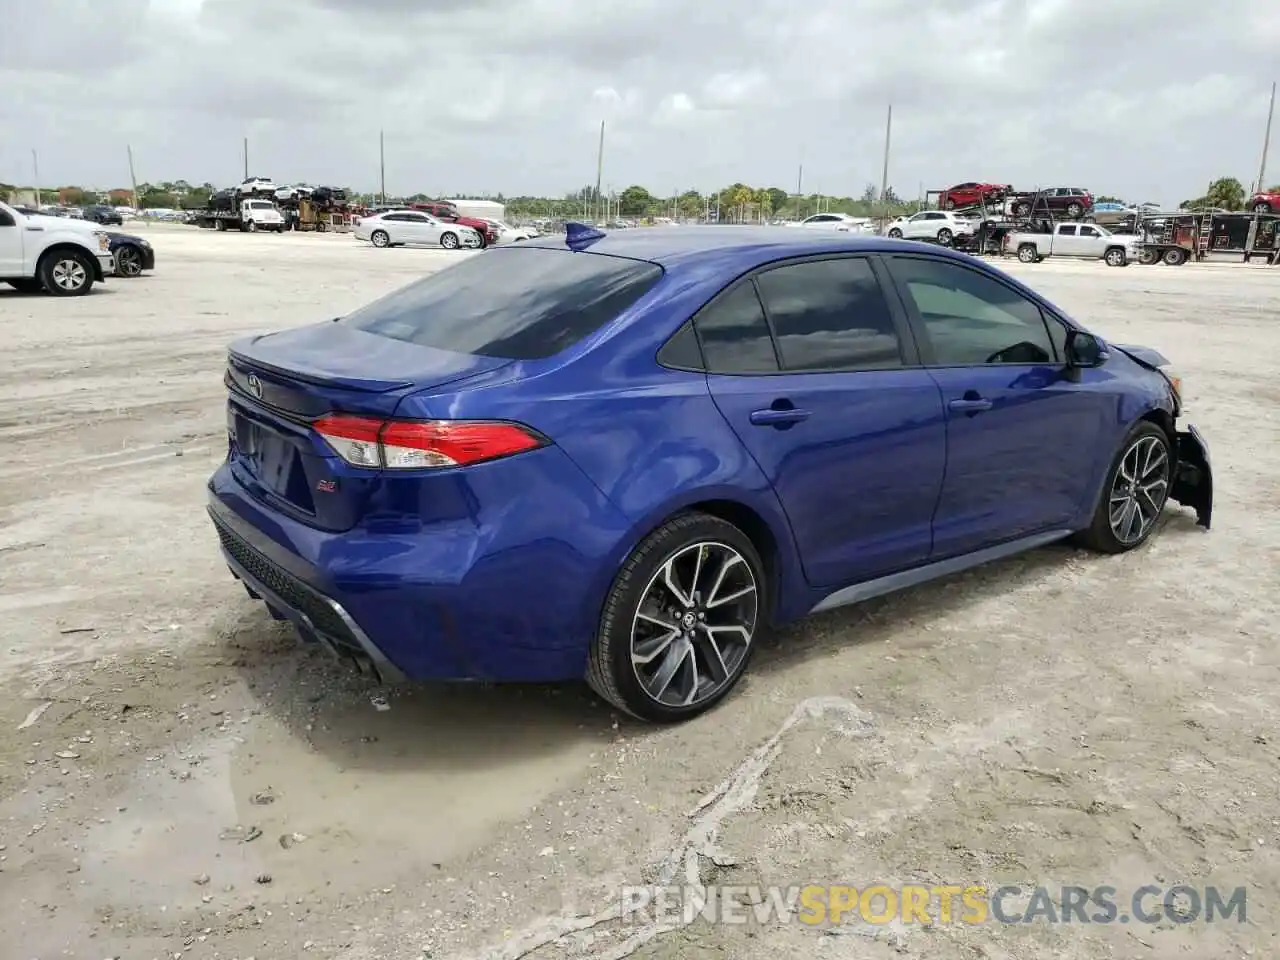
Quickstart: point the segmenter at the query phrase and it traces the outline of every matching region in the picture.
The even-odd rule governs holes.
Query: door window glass
[[[967,366],[1004,363],[1017,364],[1041,364],[1054,362],[1055,351],[1038,306],[1006,285],[965,267],[937,260],[893,258],[892,270],[904,286],[922,321],[932,348],[934,364],[948,366]]]

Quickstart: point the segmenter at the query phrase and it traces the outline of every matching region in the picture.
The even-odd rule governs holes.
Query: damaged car
[[[1204,529],[1212,522],[1213,481],[1207,445],[1183,416],[1182,387],[1165,357],[1149,348],[1112,343],[1024,284],[982,261],[937,245],[848,233],[761,227],[609,231],[571,222],[563,236],[534,238],[458,262],[335,320],[238,340],[225,364],[227,455],[208,482],[207,504],[224,560],[248,593],[310,640],[383,679],[584,680],[609,704],[647,721],[684,721],[713,707],[736,687],[764,634],[790,622],[1069,538],[1108,555],[1135,550],[1153,535],[1170,500],[1189,506]]]

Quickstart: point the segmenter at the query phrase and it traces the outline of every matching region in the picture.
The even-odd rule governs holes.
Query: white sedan
[[[489,219],[485,221],[493,226],[495,232],[497,244],[503,244],[522,241],[534,238],[540,235],[536,229],[528,227],[514,227],[502,221]]]
[[[409,210],[391,210],[359,218],[353,232],[357,239],[370,242],[373,246],[383,248],[402,245],[438,245],[446,249],[478,248],[482,245],[479,233],[471,227],[441,221],[421,211]]]
[[[811,229],[832,230],[840,232],[850,232],[857,233],[868,232],[873,229],[873,221],[869,218],[861,218],[843,213],[819,213],[800,221],[787,222],[787,226]]]

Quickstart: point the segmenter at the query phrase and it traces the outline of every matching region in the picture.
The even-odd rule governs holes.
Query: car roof
[[[644,260],[666,266],[697,261],[724,260],[727,255],[734,260],[734,266],[746,270],[778,259],[828,253],[902,251],[915,245],[905,241],[869,235],[831,233],[783,227],[725,226],[686,226],[682,225],[621,230],[614,232],[603,230],[604,236],[584,247],[594,253]],[[522,242],[522,248],[566,248],[566,239],[561,234]],[[930,253],[950,253],[942,247],[929,246]]]

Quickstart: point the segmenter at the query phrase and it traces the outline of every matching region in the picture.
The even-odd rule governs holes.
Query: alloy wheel
[[[88,276],[84,265],[75,259],[69,258],[58,261],[52,268],[52,278],[55,284],[60,288],[67,291],[75,291],[80,289],[85,285]]]
[[[129,248],[122,248],[115,254],[116,272],[124,277],[138,277],[142,272],[141,259],[136,250]]]
[[[1157,437],[1148,435],[1136,440],[1124,453],[1115,474],[1109,498],[1108,518],[1111,531],[1120,543],[1127,545],[1137,543],[1147,535],[1163,508],[1169,492],[1170,462],[1166,446]]]
[[[737,550],[723,543],[705,541],[686,546],[671,556],[657,571],[646,586],[632,624],[631,663],[641,689],[656,703],[671,707],[691,707],[714,697],[735,680],[743,665],[756,631],[759,593],[752,566]]]

